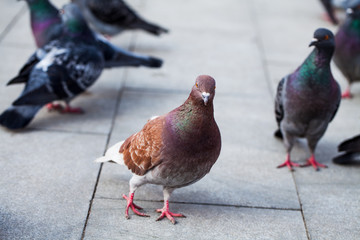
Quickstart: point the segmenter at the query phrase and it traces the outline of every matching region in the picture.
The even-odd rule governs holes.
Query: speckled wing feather
[[[123,154],[124,163],[132,172],[138,175],[143,175],[149,170],[161,163],[161,150],[163,146],[162,137],[163,130],[165,119],[163,115],[154,119],[146,123],[142,130],[126,139],[126,140],[121,147],[119,152]]]
[[[279,125],[284,116],[283,101],[283,90],[285,81],[288,76],[284,78],[279,82],[277,89],[277,92],[275,102],[275,112],[276,120],[278,124]]]

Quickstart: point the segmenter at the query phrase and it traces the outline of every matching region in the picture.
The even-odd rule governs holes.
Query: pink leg
[[[301,166],[304,167],[309,166],[313,166],[313,167],[317,172],[319,169],[319,167],[326,168],[327,168],[327,166],[323,164],[318,163],[315,159],[314,154],[311,155],[311,156],[304,165]]]
[[[137,209],[141,210],[142,208],[137,205],[133,203],[134,193],[129,193],[130,198],[129,196],[128,198],[125,194],[123,194],[123,198],[127,200],[127,204],[126,208],[125,213],[126,218],[129,219],[129,214],[128,212],[130,207],[134,213],[140,216],[149,217],[151,217],[150,216],[140,212]]]
[[[343,91],[342,96],[343,100],[345,98],[350,98],[348,99],[352,98],[352,95],[350,91],[350,86],[348,86],[344,92]]]
[[[293,167],[292,169],[293,165],[295,167],[299,167],[300,165],[296,163],[291,162],[290,158],[290,154],[288,152],[287,156],[286,161],[282,164],[276,167],[278,168],[282,168],[282,167],[286,166],[290,169],[288,170],[294,171]]]
[[[45,107],[49,110],[47,111],[63,111],[64,108],[61,104],[49,103],[45,105],[47,106]]]
[[[176,223],[176,219],[175,221],[174,217],[186,217],[185,215],[181,214],[174,213],[170,212],[169,207],[169,203],[168,199],[165,203],[163,208],[161,209],[157,209],[156,211],[161,214],[157,219],[156,221],[158,221],[164,218],[165,216],[174,224]]]
[[[63,113],[68,113],[83,114],[84,112],[84,110],[80,108],[74,108],[69,105],[70,104],[66,104],[66,107],[60,112]]]

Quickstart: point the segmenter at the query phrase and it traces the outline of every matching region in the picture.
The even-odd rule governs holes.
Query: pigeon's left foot
[[[323,168],[327,168],[327,165],[321,164],[316,161],[314,155],[312,154],[311,156],[304,165],[300,165],[302,166],[300,167],[313,166],[313,167],[317,172],[319,169],[319,167]]]
[[[123,198],[127,200],[127,204],[125,212],[125,216],[128,220],[130,217],[128,212],[129,210],[130,207],[134,213],[140,216],[149,217],[151,217],[148,215],[140,212],[137,210],[141,210],[143,209],[139,206],[133,203],[134,193],[129,194],[130,197],[128,197],[124,194],[123,193]]]
[[[288,153],[287,156],[286,161],[282,164],[277,166],[277,168],[281,168],[287,166],[290,171],[294,171],[293,167],[300,167],[300,164],[295,163],[290,160],[290,156]]]
[[[63,113],[68,113],[83,114],[84,112],[85,111],[81,108],[74,108],[67,104],[65,108],[60,112]]]
[[[176,222],[176,221],[174,217],[186,217],[185,215],[181,214],[174,213],[170,212],[169,207],[169,201],[166,201],[163,208],[162,209],[158,209],[155,211],[162,214],[157,218],[156,222],[164,218],[166,216],[174,225]]]
[[[349,86],[345,91],[345,92],[342,93],[342,98],[345,99],[343,98],[348,98],[348,99],[352,98],[352,95],[350,91],[350,90]]]
[[[48,111],[63,111],[64,109],[64,108],[61,104],[55,103],[50,103],[46,104],[46,109],[47,107]]]

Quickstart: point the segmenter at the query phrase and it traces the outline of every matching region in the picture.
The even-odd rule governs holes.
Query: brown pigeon
[[[127,202],[125,213],[127,219],[129,216],[128,211],[130,207],[136,215],[143,216],[149,216],[137,210],[141,208],[133,203],[134,193],[137,188],[144,184],[150,183],[163,186],[164,202],[164,207],[156,211],[162,214],[157,220],[167,217],[174,225],[176,221],[173,217],[186,217],[183,215],[170,212],[169,207],[169,199],[171,194],[175,189],[189,185],[199,180],[207,174],[218,158],[221,148],[221,139],[220,132],[214,118],[213,100],[215,93],[215,81],[212,77],[205,75],[201,75],[197,79],[187,100],[179,107],[164,115],[150,119],[140,131],[132,135],[124,141],[118,143],[108,149],[104,157],[98,158],[96,162],[105,162],[110,161],[127,166],[132,171],[133,175],[130,181],[130,189],[129,196],[123,195]]]

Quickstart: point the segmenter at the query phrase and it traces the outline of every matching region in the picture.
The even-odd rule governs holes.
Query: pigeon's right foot
[[[344,99],[347,98],[349,99],[352,98],[352,95],[349,88],[348,88],[344,91],[346,92],[343,92],[341,97]]]
[[[125,212],[125,216],[128,220],[130,217],[128,212],[129,210],[130,207],[134,213],[140,216],[149,217],[151,217],[148,215],[140,212],[137,210],[142,210],[142,208],[133,203],[134,193],[129,194],[130,197],[128,197],[124,194],[123,193],[123,198],[127,200],[127,204]]]
[[[300,167],[300,164],[295,163],[290,160],[290,157],[288,153],[286,161],[282,164],[278,166],[277,167],[277,168],[281,168],[287,166],[290,171],[294,171],[293,167]]]
[[[162,209],[158,209],[155,211],[162,214],[157,218],[156,222],[162,219],[166,216],[171,222],[173,224],[177,223],[174,217],[186,217],[186,216],[182,214],[174,213],[170,212],[169,207],[169,201],[166,201],[163,208]]]
[[[70,113],[79,114],[83,114],[84,112],[85,111],[81,108],[79,108],[71,107],[68,103],[65,108],[60,112],[63,113]]]

